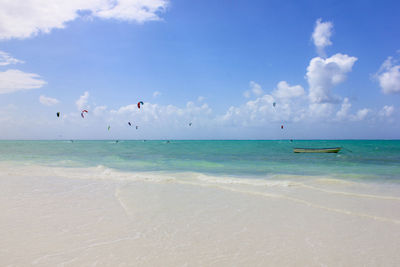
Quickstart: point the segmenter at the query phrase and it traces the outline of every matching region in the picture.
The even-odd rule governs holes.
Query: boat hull
[[[336,147],[334,148],[294,148],[293,151],[295,153],[338,153],[341,149],[340,147]]]

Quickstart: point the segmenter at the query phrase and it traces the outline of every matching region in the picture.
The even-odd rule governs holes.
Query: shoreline
[[[400,248],[400,199],[399,188],[393,189],[389,196],[384,183],[381,188],[371,185],[324,178],[316,179],[313,183],[257,181],[251,184],[246,180],[203,177],[197,178],[174,177],[163,179],[156,175],[147,173],[147,178],[138,172],[135,179],[126,179],[126,173],[104,168],[67,168],[34,166],[9,168],[3,163],[0,168],[2,218],[1,223],[0,264],[52,266],[59,264],[74,266],[93,264],[108,265],[174,266],[179,265],[224,266],[283,266],[318,266],[322,264],[347,266],[362,265],[377,265],[394,266],[400,259],[397,252]],[[105,175],[99,179],[99,172]]]

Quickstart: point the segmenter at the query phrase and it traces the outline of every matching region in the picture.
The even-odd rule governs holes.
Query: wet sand
[[[324,177],[314,177],[312,181],[305,177],[288,176],[271,181],[214,177],[190,173],[171,174],[159,173],[122,173],[102,167],[94,168],[57,168],[37,166],[14,166],[0,164],[0,266],[241,266],[398,266],[400,262],[400,200],[398,185],[347,182]]]

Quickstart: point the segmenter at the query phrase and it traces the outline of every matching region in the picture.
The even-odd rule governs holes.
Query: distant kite
[[[108,132],[110,130],[110,126],[108,126]]]
[[[192,126],[192,122],[191,123],[190,121],[189,126]]]
[[[138,109],[139,109],[142,107],[140,106],[145,104],[141,101],[140,100],[137,104]]]
[[[87,110],[83,110],[81,113],[81,117],[84,118],[84,113],[88,113],[88,111]]]
[[[129,123],[128,121],[128,125],[131,126],[132,126],[130,121]]]
[[[57,117],[60,117],[60,112],[58,112],[56,113]]]
[[[281,129],[284,129],[284,127],[285,126],[281,125]]]
[[[276,105],[276,102],[273,102],[273,107],[277,106]]]

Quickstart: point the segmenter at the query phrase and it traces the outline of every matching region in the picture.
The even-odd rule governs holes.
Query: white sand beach
[[[0,167],[0,266],[398,266],[400,262],[400,205],[399,187],[346,182],[323,177],[314,179],[312,183],[304,183],[300,176],[282,178],[271,181],[220,178],[191,173],[172,174],[160,173],[124,173],[102,167],[92,168],[62,168],[2,163]]]

